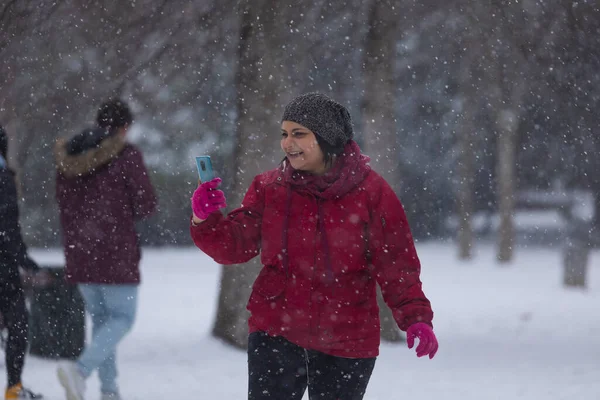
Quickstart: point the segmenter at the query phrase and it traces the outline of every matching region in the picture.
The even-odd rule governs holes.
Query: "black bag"
[[[85,346],[85,312],[84,301],[76,285],[68,284],[64,278],[64,268],[42,267],[48,271],[53,278],[49,284],[43,287],[33,287],[31,291],[29,329],[30,354],[53,359],[77,359]]]

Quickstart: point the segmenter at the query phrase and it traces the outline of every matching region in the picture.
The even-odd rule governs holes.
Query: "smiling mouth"
[[[288,152],[287,155],[290,158],[297,158],[301,156],[302,154],[303,156],[303,152]]]

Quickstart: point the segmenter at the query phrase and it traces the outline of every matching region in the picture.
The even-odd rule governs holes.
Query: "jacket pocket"
[[[287,278],[281,267],[272,265],[265,265],[261,270],[253,285],[253,290],[257,292],[266,299],[272,300],[282,295],[286,289],[287,283]]]

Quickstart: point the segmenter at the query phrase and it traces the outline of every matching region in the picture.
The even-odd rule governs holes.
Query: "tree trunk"
[[[514,228],[513,215],[514,209],[515,187],[516,143],[516,136],[518,125],[517,118],[517,114],[510,110],[506,109],[501,111],[498,116],[498,159],[497,163],[498,191],[498,199],[500,222],[498,237],[497,259],[501,262],[508,262],[512,260],[514,247]]]
[[[589,261],[589,255],[590,247],[585,243],[579,242],[574,240],[566,242],[566,247],[564,255],[563,266],[563,285],[568,287],[586,288],[587,266]]]
[[[464,260],[471,259],[473,255],[472,251],[474,238],[471,222],[474,211],[473,197],[474,197],[473,189],[475,170],[474,153],[472,144],[473,132],[474,127],[470,116],[472,115],[469,102],[465,101],[465,110],[463,110],[464,118],[461,124],[461,131],[458,136],[459,146],[458,180],[457,207],[459,221],[458,232],[459,259]]]
[[[246,191],[255,176],[276,166],[281,158],[277,140],[281,113],[279,94],[285,92],[284,88],[290,86],[280,72],[281,65],[276,58],[285,38],[281,31],[286,25],[280,23],[281,15],[277,3],[251,1],[243,1],[240,5],[240,18],[241,26],[239,34],[238,59],[235,83],[237,93],[236,148],[231,161],[234,165],[235,180],[232,192],[227,194],[229,206],[239,207]],[[245,348],[247,344],[247,319],[249,315],[246,309],[246,305],[251,292],[253,283],[261,267],[260,259],[257,257],[248,263],[222,267],[219,299],[213,335],[239,348]],[[277,79],[270,78],[277,75]]]
[[[574,218],[568,222],[565,238],[565,245],[563,257],[563,283],[565,287],[586,288],[587,274],[589,259],[589,254],[593,244],[593,238],[590,233],[593,231],[593,222],[588,222],[578,218]]]
[[[529,59],[527,55],[530,44],[523,40],[521,29],[527,21],[519,19],[523,16],[520,6],[508,7],[503,1],[493,0],[491,4],[490,15],[497,16],[497,25],[492,34],[493,43],[498,44],[488,58],[490,60],[487,77],[495,77],[495,81],[490,85],[489,89],[492,94],[490,101],[495,111],[495,123],[498,134],[497,141],[497,164],[496,168],[497,178],[498,209],[500,221],[497,246],[497,260],[501,263],[507,263],[511,261],[514,253],[514,212],[516,188],[516,177],[517,147],[520,112],[525,109],[523,103],[529,84],[526,71],[531,68]]]
[[[365,85],[363,103],[363,129],[365,136],[364,144],[365,152],[370,155],[372,167],[389,183],[398,195],[400,191],[400,177],[398,171],[398,160],[397,135],[395,124],[394,72],[393,68],[396,51],[395,46],[397,38],[394,17],[395,11],[384,2],[372,1],[369,8],[369,16],[363,64]],[[378,288],[378,303],[380,311],[381,329],[381,338],[386,341],[397,342],[403,339],[394,319],[391,311],[384,301]]]
[[[483,55],[487,52],[488,33],[485,28],[482,29],[481,24],[485,24],[488,13],[486,2],[477,2],[465,8],[464,15],[472,28],[464,31],[457,39],[460,43],[463,50],[461,55],[458,79],[460,105],[460,117],[457,124],[459,128],[457,133],[458,151],[457,179],[456,210],[459,219],[457,235],[458,257],[462,260],[467,260],[473,258],[474,236],[472,225],[472,219],[475,212],[475,201],[476,159],[479,149],[477,129],[480,125],[477,117],[483,112],[482,105],[486,103],[482,98],[481,86],[486,84],[485,80],[476,80],[481,76],[486,76],[482,72],[485,68]],[[459,2],[458,6],[462,9],[463,3]]]

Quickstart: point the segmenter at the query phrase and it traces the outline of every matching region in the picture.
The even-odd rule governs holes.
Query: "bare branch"
[[[0,24],[6,17],[7,19],[7,15],[9,12],[11,7],[15,5],[16,4],[18,0],[12,0],[5,4],[5,5],[0,12]]]

